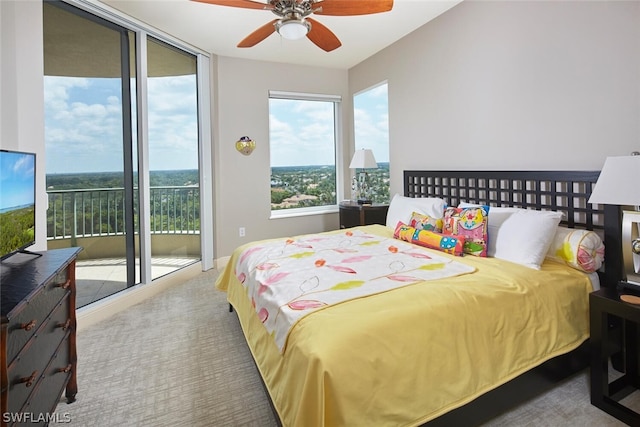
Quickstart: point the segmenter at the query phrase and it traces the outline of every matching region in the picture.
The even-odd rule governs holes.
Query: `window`
[[[370,188],[372,189],[372,202],[386,203],[390,201],[389,161],[388,84],[385,82],[354,95],[353,99],[354,111],[354,124],[355,146],[356,150],[368,148],[373,150],[374,156],[378,165],[378,170],[368,170]]]
[[[269,107],[270,138],[271,190],[271,210],[280,214],[296,212],[307,213],[322,211],[337,204],[336,151],[340,97],[332,96],[270,92]]]

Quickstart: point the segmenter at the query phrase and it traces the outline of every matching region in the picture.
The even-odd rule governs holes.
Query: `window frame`
[[[338,205],[342,195],[342,191],[343,174],[341,169],[342,165],[339,153],[341,153],[343,145],[342,132],[342,96],[338,95],[319,94],[296,92],[269,90],[268,95],[268,100],[270,104],[271,99],[278,99],[296,101],[312,101],[333,102],[334,138],[334,152],[335,186],[336,200],[335,204],[300,208],[278,209],[275,210],[270,208],[270,219],[286,218],[315,215],[319,215],[338,212]],[[272,168],[271,159],[271,149],[270,150],[269,177],[271,182],[271,172]],[[271,126],[269,126],[269,146],[271,147]],[[269,107],[269,115],[272,114]],[[269,200],[271,203],[271,194]]]

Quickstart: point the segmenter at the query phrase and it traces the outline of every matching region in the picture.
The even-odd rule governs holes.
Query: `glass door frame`
[[[213,162],[211,110],[211,60],[208,53],[158,31],[139,22],[106,5],[89,4],[81,0],[60,0],[60,3],[66,3],[109,22],[113,25],[135,34],[136,52],[136,109],[138,164],[138,202],[140,206],[139,225],[140,284],[152,283],[151,265],[150,213],[148,207],[150,196],[149,184],[147,90],[147,36],[151,36],[177,48],[195,55],[197,59],[198,144],[199,156],[200,192],[200,229],[201,267],[204,272],[214,267],[213,187]],[[133,174],[131,169],[131,176],[124,181],[130,183],[133,191]],[[130,110],[128,128],[131,129],[131,112]],[[126,220],[132,225],[131,234],[135,235],[132,221]],[[131,107],[130,86],[127,95]],[[132,151],[132,141],[129,140],[129,151]],[[130,160],[133,167],[133,155]],[[128,125],[123,123],[123,130]],[[127,53],[129,48],[127,37]]]
[[[126,287],[128,288],[136,285],[136,238],[134,214],[136,208],[135,203],[134,181],[132,124],[133,122],[131,106],[132,102],[131,89],[131,69],[130,34],[135,33],[120,25],[77,6],[70,2],[60,1],[49,1],[48,4],[109,29],[118,33],[120,42],[120,75],[121,105],[122,111],[121,115],[122,137],[123,171],[124,203],[123,211],[124,215],[124,229],[126,276]],[[137,83],[138,78],[134,76]]]

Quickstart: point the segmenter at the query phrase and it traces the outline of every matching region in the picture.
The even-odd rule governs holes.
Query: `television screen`
[[[35,243],[35,154],[23,152],[0,150],[0,259],[4,259],[16,252],[22,250]]]

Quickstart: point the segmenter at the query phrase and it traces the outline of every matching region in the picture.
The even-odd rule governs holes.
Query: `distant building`
[[[291,197],[285,199],[279,204],[272,204],[272,207],[277,208],[289,208],[298,206],[300,202],[308,200],[317,200],[318,198],[317,196],[302,194],[300,195],[295,195]]]

